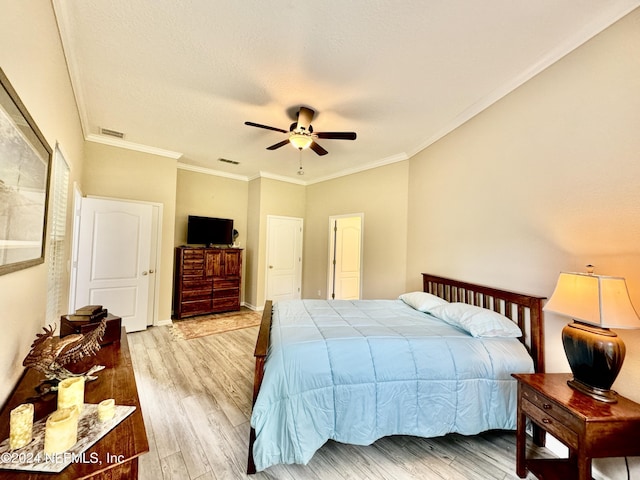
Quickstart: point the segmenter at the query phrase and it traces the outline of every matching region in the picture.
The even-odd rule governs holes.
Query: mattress
[[[356,445],[369,445],[381,437],[397,434],[432,437],[454,432],[469,435],[492,429],[516,429],[517,385],[510,373],[533,373],[533,361],[520,341],[514,338],[477,338],[428,314],[413,309],[400,300],[368,300],[354,301],[294,300],[274,303],[270,347],[265,364],[264,378],[252,413],[251,424],[257,433],[253,453],[257,471],[279,463],[307,463],[318,449],[329,439]]]

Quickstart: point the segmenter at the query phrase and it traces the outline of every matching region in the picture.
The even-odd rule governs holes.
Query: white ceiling
[[[180,163],[245,179],[261,175],[309,183],[408,158],[475,115],[639,5],[639,0],[325,0],[321,1],[259,0],[53,0],[86,139],[178,157]],[[316,131],[356,131],[356,141],[317,140],[330,154],[321,157],[306,149],[302,154],[305,176],[298,176],[300,153],[288,145],[272,152],[265,148],[286,138],[285,134],[243,125],[247,121],[288,129],[300,104],[317,111],[312,123]],[[123,141],[99,134],[101,127],[126,133]],[[220,162],[220,157],[239,162],[238,166]]]

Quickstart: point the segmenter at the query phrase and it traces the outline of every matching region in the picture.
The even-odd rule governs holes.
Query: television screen
[[[187,234],[187,244],[193,244],[216,245],[229,245],[233,243],[233,219],[226,219],[209,217],[195,216],[189,215],[188,219]]]

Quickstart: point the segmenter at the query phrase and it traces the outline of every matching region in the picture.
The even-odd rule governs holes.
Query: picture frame
[[[52,157],[52,150],[45,139],[1,68],[0,69],[0,275],[31,267],[44,262],[47,210]]]

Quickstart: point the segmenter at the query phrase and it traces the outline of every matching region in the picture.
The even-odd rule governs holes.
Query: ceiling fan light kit
[[[309,148],[313,141],[313,137],[309,134],[299,133],[294,133],[289,136],[289,141],[294,148],[301,150]]]
[[[311,122],[315,114],[314,110],[306,107],[300,107],[297,113],[297,121],[291,124],[288,131],[283,129],[247,121],[246,120],[245,125],[288,134],[289,138],[266,148],[269,150],[275,150],[289,143],[295,148],[300,151],[309,148],[320,156],[326,155],[328,152],[314,140],[318,138],[327,139],[356,140],[356,132],[314,132]]]

